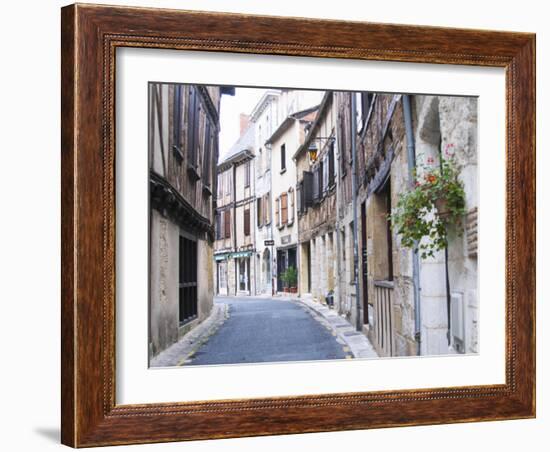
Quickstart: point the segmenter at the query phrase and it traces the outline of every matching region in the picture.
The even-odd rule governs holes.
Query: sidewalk
[[[172,345],[150,360],[150,367],[163,367],[180,366],[186,363],[195,353],[219,328],[229,316],[228,303],[216,302],[209,317],[185,335],[176,343]]]
[[[347,320],[342,317],[333,309],[331,309],[325,305],[307,298],[303,299],[299,298],[289,298],[291,301],[299,303],[305,306],[312,314],[316,319],[326,327],[334,332],[339,342],[345,344],[354,358],[377,358],[379,357],[367,337],[362,333],[357,331]]]

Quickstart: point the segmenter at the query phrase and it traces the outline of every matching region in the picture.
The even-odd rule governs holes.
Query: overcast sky
[[[220,146],[219,151],[220,161],[223,156],[239,138],[240,130],[240,113],[250,114],[266,89],[262,88],[237,88],[234,96],[223,95],[221,98],[220,115],[220,135],[219,142]]]

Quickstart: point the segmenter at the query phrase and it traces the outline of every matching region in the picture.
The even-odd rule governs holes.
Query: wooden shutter
[[[334,183],[335,174],[334,157],[334,142],[331,142],[328,152],[328,183],[329,187],[332,187]]]
[[[249,236],[250,234],[250,209],[245,209],[244,212],[243,216],[244,230],[244,234],[245,236]]]
[[[281,206],[281,223],[283,224],[287,224],[288,222],[288,197],[287,193],[283,193],[280,198]]]
[[[269,191],[264,197],[264,216],[265,220],[263,223],[267,225],[271,223],[271,196]]]
[[[196,87],[190,84],[189,89],[188,116],[188,134],[187,141],[188,163],[189,166],[196,167],[197,155],[197,150],[199,143],[200,103]]]
[[[313,171],[313,202],[317,202],[320,198],[319,181],[319,166],[316,166]]]
[[[323,158],[321,162],[322,168],[322,185],[323,189],[322,192],[325,193],[328,189],[328,184],[329,186],[328,179],[329,179],[328,172],[329,168],[328,161],[328,153],[326,153]]]
[[[290,190],[288,194],[289,200],[289,214],[288,212],[289,223],[293,223],[294,219],[294,198],[295,194],[294,190]]]
[[[304,201],[304,211],[309,207],[313,206],[313,201],[314,197],[313,195],[314,189],[313,191],[314,182],[313,173],[304,170],[303,175],[303,189],[304,193],[303,197]]]
[[[279,206],[279,198],[276,198],[275,203],[275,217],[276,225],[279,226],[280,224]]]
[[[296,190],[297,206],[297,211],[298,213],[302,213],[304,204],[303,197],[303,180],[297,184]]]
[[[215,221],[216,235],[216,240],[220,240],[222,238],[221,221],[221,213],[216,213]]]
[[[212,129],[211,124],[208,118],[206,118],[205,131],[204,139],[205,141],[203,149],[204,149],[203,161],[202,178],[204,185],[210,186],[210,167],[212,147]]]
[[[226,239],[231,237],[231,211],[227,209],[224,213],[224,227],[225,237]]]
[[[249,160],[247,163],[246,161],[245,172],[245,186],[248,187],[250,186],[251,178],[251,163]]]
[[[173,108],[173,145],[179,148],[181,145],[181,137],[182,115],[182,101],[181,97],[182,87],[181,85],[174,85]]]
[[[345,122],[345,115],[340,113],[339,118],[339,133],[338,137],[339,145],[339,154],[341,166],[341,177],[345,176],[346,172],[346,152],[347,154],[346,145]]]
[[[263,214],[262,207],[263,199],[261,198],[257,198],[257,223],[258,227],[262,227],[263,225]]]

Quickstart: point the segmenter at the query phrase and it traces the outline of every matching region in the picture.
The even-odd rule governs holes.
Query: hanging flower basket
[[[415,249],[417,245],[422,258],[433,257],[435,252],[444,248],[447,244],[447,230],[450,225],[458,225],[458,233],[463,234],[461,226],[465,211],[465,197],[464,186],[459,177],[460,169],[454,154],[450,151],[448,146],[445,153],[446,158],[442,159],[441,164],[436,166],[432,157],[427,159],[427,165],[419,165],[416,172],[414,187],[400,195],[396,206],[389,218],[395,231],[400,235],[402,245],[408,248]]]

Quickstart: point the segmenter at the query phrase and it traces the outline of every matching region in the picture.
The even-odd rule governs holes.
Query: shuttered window
[[[181,236],[179,238],[179,323],[183,324],[197,317],[198,312],[197,299],[197,293],[198,289],[197,278],[198,261],[197,256],[197,241]]]
[[[280,206],[281,212],[281,222],[283,225],[288,223],[288,197],[287,193],[283,193],[280,198],[281,208]]]
[[[280,222],[279,205],[279,198],[276,198],[275,203],[275,221],[277,226],[280,226]]]
[[[245,208],[243,217],[244,227],[244,234],[245,236],[249,236],[250,234],[250,209],[246,209]]]

